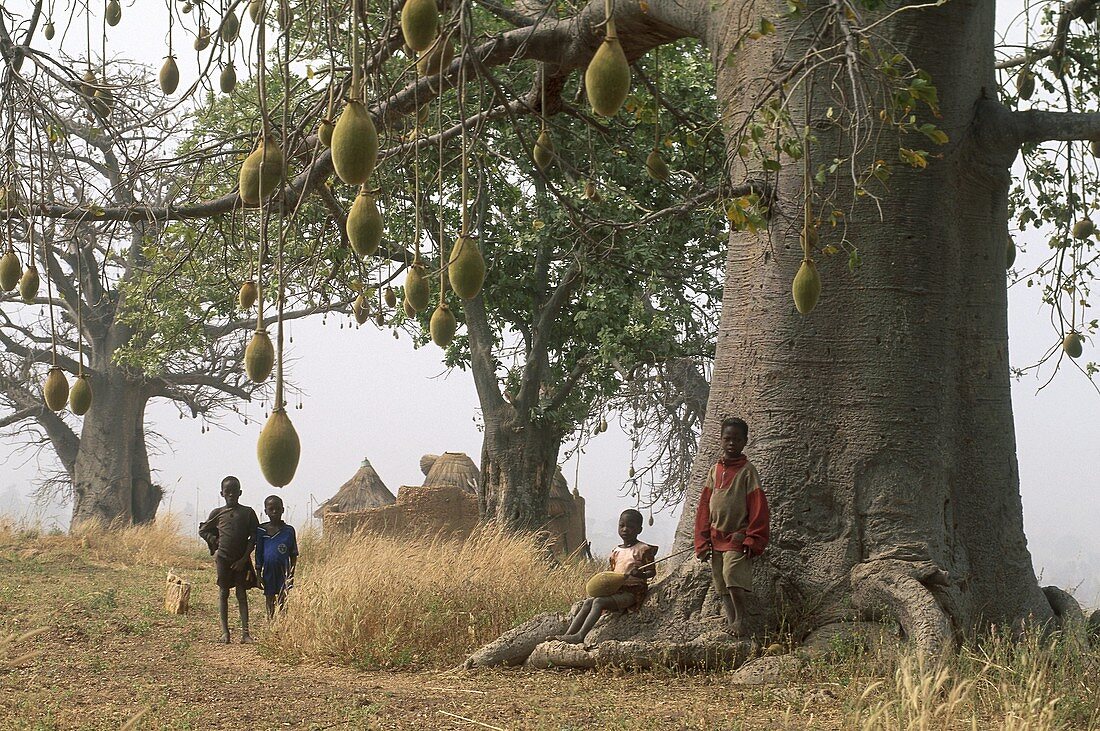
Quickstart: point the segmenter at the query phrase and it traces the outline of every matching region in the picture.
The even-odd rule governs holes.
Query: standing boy
[[[741,635],[745,611],[744,594],[752,591],[751,557],[762,555],[769,540],[769,510],[757,470],[742,453],[748,438],[748,425],[742,419],[731,417],[723,420],[721,430],[722,459],[710,470],[701,494],[695,518],[694,542],[695,552],[699,560],[711,562],[713,584],[722,601],[731,633],[737,636]]]
[[[251,555],[259,522],[254,509],[238,504],[242,491],[238,478],[228,475],[221,483],[221,495],[225,501],[225,506],[214,510],[199,527],[199,534],[206,542],[215,559],[219,592],[219,615],[222,633],[221,642],[230,643],[228,620],[228,600],[230,589],[235,589],[242,628],[241,643],[245,644],[253,642],[249,632],[247,590],[257,585],[256,574],[251,562]]]
[[[283,521],[284,505],[282,499],[276,495],[271,495],[264,500],[264,510],[269,520],[258,527],[256,538],[256,569],[261,579],[266,602],[267,615],[269,620],[273,618],[277,599],[280,610],[284,606],[286,593],[295,568],[298,550],[294,528]]]

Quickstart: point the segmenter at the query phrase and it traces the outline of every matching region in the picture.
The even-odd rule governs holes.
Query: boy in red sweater
[[[723,420],[721,431],[722,458],[710,471],[701,494],[695,518],[694,543],[696,555],[701,561],[711,561],[713,584],[722,601],[731,633],[740,636],[745,612],[744,593],[752,591],[751,557],[762,555],[769,540],[769,510],[757,470],[742,453],[748,438],[748,425],[742,419],[731,417]]]

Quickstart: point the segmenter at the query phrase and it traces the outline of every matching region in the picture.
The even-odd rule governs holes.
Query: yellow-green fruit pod
[[[817,304],[821,290],[821,280],[813,260],[807,258],[802,263],[792,283],[792,293],[797,310],[804,315],[809,314]]]
[[[347,104],[336,123],[331,140],[331,155],[334,168],[339,178],[348,184],[361,185],[367,181],[377,161],[378,147],[378,138],[376,129],[367,107],[359,101],[352,101]]]
[[[1075,223],[1072,230],[1072,234],[1075,238],[1083,240],[1089,238],[1095,233],[1096,229],[1094,224],[1089,217],[1085,217]]]
[[[46,405],[53,411],[60,411],[67,405],[69,394],[69,387],[67,379],[61,369],[55,366],[50,368],[43,385],[43,395]]]
[[[253,23],[260,23],[261,21],[264,5],[263,0],[251,0],[248,7],[249,16]]]
[[[38,293],[40,285],[40,278],[36,268],[33,264],[30,264],[24,272],[18,283],[18,287],[20,295],[24,302],[29,304],[33,302]]]
[[[235,13],[231,11],[224,17],[220,30],[221,39],[227,43],[231,43],[237,40],[239,33],[240,23]]]
[[[607,23],[607,36],[591,60],[585,73],[585,85],[589,103],[597,114],[607,117],[613,116],[619,111],[629,92],[631,83],[631,71],[624,52],[615,34],[614,21],[609,19]]]
[[[80,93],[89,98],[94,97],[96,89],[95,86],[97,82],[97,79],[93,71],[90,69],[83,74],[83,82],[79,86]]]
[[[407,318],[411,319],[416,317],[417,311],[406,298],[403,302],[403,310]]]
[[[670,176],[670,170],[667,164],[658,150],[655,148],[648,155],[645,162],[647,174],[654,180],[661,182],[666,182]]]
[[[271,196],[278,188],[283,179],[284,165],[284,156],[278,145],[273,142],[261,142],[258,148],[249,155],[242,164],[239,175],[240,198],[243,202],[250,205],[257,205]]]
[[[602,201],[602,197],[595,183],[591,180],[586,182],[584,189],[584,196],[587,200],[598,203]]]
[[[1036,83],[1035,76],[1026,67],[1017,75],[1016,84],[1018,97],[1023,100],[1029,100],[1035,91]]]
[[[206,26],[201,26],[193,43],[193,47],[195,51],[203,51],[209,46],[210,40],[210,32]]]
[[[249,310],[256,302],[258,295],[258,289],[255,281],[247,281],[241,285],[238,294],[238,301],[241,310]]]
[[[369,317],[370,313],[369,309],[369,305],[363,295],[361,293],[354,302],[352,308],[353,316],[357,323],[361,325],[365,323]]]
[[[326,147],[330,147],[332,143],[332,140],[334,125],[332,121],[328,119],[323,119],[318,123],[317,134],[318,138],[321,144]]]
[[[292,482],[300,457],[300,441],[291,421],[282,408],[274,410],[261,432],[257,444],[257,457],[262,472],[266,480],[275,487],[282,487]]]
[[[234,91],[237,81],[234,64],[231,63],[224,67],[219,76],[219,87],[222,92],[228,94]]]
[[[611,571],[604,571],[596,574],[591,577],[586,584],[586,592],[588,596],[594,598],[612,596],[620,590],[625,582],[626,576],[620,573]]]
[[[484,260],[475,239],[467,236],[458,238],[450,253],[448,268],[448,277],[453,291],[464,300],[472,299],[478,295],[484,282],[486,269]]]
[[[536,165],[542,170],[546,170],[549,166],[553,164],[555,157],[555,150],[552,138],[547,130],[543,129],[537,139],[533,151],[533,158]]]
[[[454,49],[453,44],[449,36],[445,37],[440,36],[428,50],[421,53],[417,62],[417,70],[419,75],[423,77],[438,75],[449,67],[454,57]]]
[[[109,0],[106,7],[104,18],[106,22],[109,26],[115,26],[120,22],[121,16],[121,7],[118,0]]]
[[[391,308],[395,306],[397,301],[397,297],[395,292],[391,287],[387,286],[384,291],[384,300],[387,306]]]
[[[82,416],[87,413],[92,403],[92,390],[90,384],[86,375],[81,375],[75,380],[69,393],[69,405],[71,412],[78,416]]]
[[[1090,150],[1091,154],[1095,157],[1100,158],[1100,140],[1090,140]]]
[[[365,257],[374,254],[378,249],[381,242],[383,231],[383,225],[382,218],[372,195],[364,190],[356,198],[349,212],[346,223],[346,231],[352,247],[358,256]]]
[[[175,92],[179,83],[179,71],[174,56],[168,56],[159,73],[159,84],[164,94],[169,95]]]
[[[1070,358],[1077,358],[1081,356],[1083,352],[1083,340],[1080,334],[1075,332],[1071,332],[1065,336],[1062,345],[1064,351]]]
[[[1012,267],[1015,261],[1017,253],[1017,248],[1012,238],[1010,237],[1006,246],[1006,269]]]
[[[6,292],[10,292],[18,285],[21,273],[21,264],[17,255],[14,251],[8,250],[0,259],[0,290]]]
[[[435,0],[407,0],[401,11],[401,28],[406,44],[415,51],[424,51],[430,48],[438,33],[439,27],[439,17]]]
[[[416,312],[422,311],[428,306],[430,297],[430,289],[423,265],[418,263],[409,267],[406,275],[405,286],[405,295],[406,301],[412,308]]]
[[[245,351],[244,362],[246,373],[251,381],[258,384],[267,380],[272,372],[275,356],[273,345],[267,332],[263,330],[256,330]]]
[[[442,348],[446,348],[453,340],[457,325],[456,318],[446,303],[439,303],[430,320],[430,332],[433,342]]]
[[[106,117],[110,115],[114,108],[115,104],[115,100],[112,90],[105,88],[98,88],[94,94],[93,105],[98,113],[102,116]]]
[[[46,40],[52,40],[55,35],[55,27],[52,20],[46,23],[43,30],[43,33]]]

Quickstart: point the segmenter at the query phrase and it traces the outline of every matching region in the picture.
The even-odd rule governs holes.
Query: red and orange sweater
[[[699,500],[695,520],[694,541],[695,551],[698,556],[706,551],[742,551],[747,548],[753,556],[762,555],[768,543],[770,514],[766,497],[761,487],[758,471],[744,456],[731,460],[721,460],[710,470]]]

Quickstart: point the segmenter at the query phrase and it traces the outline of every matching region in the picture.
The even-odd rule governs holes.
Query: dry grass
[[[591,564],[552,567],[540,560],[529,539],[484,530],[465,542],[393,539],[367,535],[327,546],[308,539],[303,541],[303,562],[284,616],[279,617],[264,640],[282,656],[298,659],[332,660],[362,668],[400,668],[445,667],[459,662],[472,650],[539,612],[566,609],[583,594],[585,581],[594,570]]]
[[[111,529],[103,523],[91,521],[84,523],[67,533],[54,530],[46,532],[36,526],[0,520],[0,549],[19,550],[58,556],[76,556],[94,563],[120,563],[128,565],[176,566],[191,565],[205,554],[203,543],[196,537],[182,534],[180,518],[174,514],[163,514],[150,524]]]

